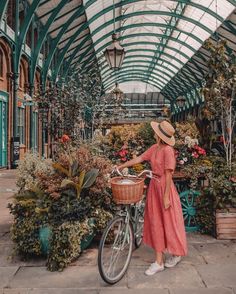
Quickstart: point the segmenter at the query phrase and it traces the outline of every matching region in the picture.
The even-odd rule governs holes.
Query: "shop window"
[[[18,132],[20,139],[20,144],[25,144],[25,109],[23,108],[18,107]]]
[[[3,57],[3,53],[0,49],[0,77],[3,77],[3,73],[4,69],[3,68],[4,64],[3,60],[4,56]]]

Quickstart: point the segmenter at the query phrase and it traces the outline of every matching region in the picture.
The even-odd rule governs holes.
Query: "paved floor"
[[[189,254],[176,268],[166,270],[151,277],[147,277],[143,273],[148,264],[153,261],[154,255],[151,250],[143,246],[133,253],[132,261],[127,274],[119,283],[112,287],[105,284],[101,279],[98,273],[96,262],[97,254],[97,248],[95,243],[91,249],[86,250],[76,262],[61,273],[57,272],[52,273],[46,270],[45,265],[45,260],[41,259],[35,259],[27,261],[22,261],[18,256],[14,256],[13,251],[13,245],[11,241],[9,232],[12,219],[6,207],[8,202],[12,202],[12,194],[16,191],[15,180],[15,172],[0,170],[0,294],[93,294],[164,294],[236,294],[236,241],[220,241],[208,236],[203,236],[199,234],[188,234]]]

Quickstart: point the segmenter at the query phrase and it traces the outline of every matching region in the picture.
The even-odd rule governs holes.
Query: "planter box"
[[[236,239],[236,208],[230,208],[226,210],[217,210],[216,213],[216,235],[217,239],[222,239],[220,240],[229,239]]]

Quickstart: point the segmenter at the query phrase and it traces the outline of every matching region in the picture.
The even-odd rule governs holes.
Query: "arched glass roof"
[[[170,99],[174,99],[179,95],[200,85],[207,69],[208,54],[203,45],[205,40],[211,37],[214,42],[219,37],[227,39],[228,52],[236,51],[236,16],[235,12],[236,0],[113,0],[27,0],[28,6],[26,15],[20,27],[20,32],[17,40],[18,64],[22,53],[22,47],[32,21],[35,16],[40,26],[37,44],[32,50],[30,55],[31,61],[31,82],[33,82],[35,70],[39,64],[40,53],[47,42],[49,48],[48,53],[41,62],[42,83],[45,83],[49,75],[53,82],[61,78],[65,79],[69,73],[84,72],[94,67],[94,62],[100,71],[105,91],[114,86],[115,81],[120,83],[137,82],[147,83]],[[114,27],[119,36],[121,44],[126,49],[126,54],[122,68],[116,73],[109,69],[104,57],[103,52],[110,43]],[[2,19],[6,10],[8,0],[1,0],[0,17]]]

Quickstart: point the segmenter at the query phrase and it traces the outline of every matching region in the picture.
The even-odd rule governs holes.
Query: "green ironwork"
[[[196,220],[196,199],[200,194],[200,192],[198,191],[191,190],[187,190],[180,193],[180,198],[182,207],[183,215],[185,223],[185,228],[187,232],[193,232],[198,230],[200,228],[199,227]]]
[[[147,71],[138,69],[136,70],[130,71],[130,70],[126,72],[121,72],[115,76],[114,76],[110,79],[108,79],[104,80],[104,85],[105,85],[111,81],[115,84],[116,78],[122,76],[126,76],[127,74],[127,76],[135,74],[139,75],[140,74],[144,74],[142,75],[148,76],[147,73]],[[154,79],[156,82],[156,86],[160,88],[160,91],[163,86],[163,80],[159,78],[159,77],[155,75],[156,76],[151,75],[153,81]]]
[[[19,36],[17,37],[17,41],[15,45],[16,47],[16,52],[15,50],[16,57],[15,61],[16,61],[15,67],[17,71],[18,72],[19,72],[19,68],[22,51],[25,40],[27,33],[29,27],[34,15],[37,8],[39,6],[40,0],[34,0],[31,5],[30,5],[23,22],[21,26],[20,25]],[[16,0],[17,3],[20,0]]]
[[[134,75],[131,77],[126,77],[128,76],[122,77],[117,77],[117,79],[113,82],[112,82],[105,87],[105,90],[107,90],[114,86],[115,81],[117,81],[119,83],[127,82],[132,81],[139,81],[150,84],[151,85],[155,87],[157,87],[156,83],[146,79],[145,76],[140,75],[138,76],[134,76]],[[173,92],[168,93],[168,90],[167,93],[168,95],[165,94],[166,98],[171,101],[174,100]],[[171,97],[172,99],[169,98]]]
[[[109,88],[110,86],[115,84],[116,80],[121,77],[121,78],[126,77],[136,76],[137,77],[141,76],[142,77],[147,78],[148,76],[146,71],[133,71],[128,74],[126,73],[118,73],[116,77],[111,80],[107,81],[107,84],[104,83],[105,87],[105,89]],[[162,81],[161,81],[156,77],[151,76],[150,79],[154,82],[156,87],[161,89],[162,85],[163,87]],[[177,92],[176,91],[172,89],[173,93],[176,93],[177,96]]]
[[[143,33],[141,34],[131,34],[127,36],[124,36],[120,37],[120,41],[121,40],[132,38],[138,36],[138,37],[143,36],[150,36],[155,37],[157,38],[162,36],[161,34],[147,33]],[[69,60],[66,64],[66,70],[64,74],[64,78],[67,74],[67,70],[68,72],[71,63],[81,48],[82,44],[80,44],[71,56]],[[194,50],[192,47],[185,43],[181,41],[176,38],[170,38],[174,41],[181,44],[189,49],[193,51]],[[97,54],[101,51],[105,49],[110,43],[111,42],[108,42],[105,44],[97,50],[96,51]],[[78,63],[80,63],[89,51],[90,49],[89,47],[87,51],[82,54],[81,55],[78,61]],[[99,40],[99,43],[102,38],[101,38],[95,42],[94,43],[95,46]],[[86,42],[86,40],[83,41]]]
[[[150,14],[157,15],[164,15],[171,16],[175,17],[175,16],[194,24],[200,27],[211,34],[214,32],[209,29],[209,28],[203,25],[197,21],[182,15],[178,17],[175,13],[163,11],[136,11],[136,12],[124,15],[122,15],[116,18],[116,21],[121,21],[127,18],[139,15],[146,15]],[[191,5],[200,9],[201,9],[217,18],[218,20],[223,21],[224,19],[212,11],[205,7],[201,5],[194,3],[189,3],[189,5]],[[98,18],[113,9],[113,5],[112,5],[101,11],[92,17],[88,22],[88,24],[90,24]],[[92,34],[92,36],[93,36],[104,28],[112,24],[113,23],[113,19],[112,19],[98,27]],[[137,2],[137,0],[125,0],[115,4],[115,8],[131,3]],[[73,59],[77,53],[81,48],[78,45],[78,47],[75,54],[73,54],[70,60],[67,64],[66,69]],[[86,8],[93,4],[95,2],[90,2],[91,4],[87,3]],[[96,42],[94,42],[91,46],[95,47]],[[189,1],[182,1],[180,2],[186,3]],[[195,53],[196,50],[193,47],[192,49]],[[55,75],[59,72],[58,68]],[[108,42],[105,47],[110,44]],[[84,54],[83,53],[82,58],[86,55]],[[89,50],[85,52],[87,53],[91,50]],[[90,34],[89,37],[91,37]],[[98,51],[95,52],[98,53]],[[184,46],[184,41],[183,44]]]
[[[8,94],[4,92],[0,91],[0,143],[0,167],[6,167],[7,165],[7,144],[8,124]]]
[[[32,53],[32,63],[30,69],[30,81],[33,85],[34,83],[35,74],[37,63],[41,49],[46,37],[50,27],[55,20],[57,16],[61,10],[66,4],[69,0],[61,0],[61,1],[53,11],[43,28],[43,29],[40,33],[38,38],[37,43]]]
[[[172,36],[173,32],[178,31],[176,30],[179,20],[180,20],[179,16],[182,16],[185,10],[186,6],[190,1],[189,1],[185,3],[177,3],[177,5],[174,11],[175,16],[171,16],[170,20],[164,32],[163,31],[163,35],[157,45],[155,54],[154,54],[152,62],[150,64],[148,71],[149,73],[153,72],[154,69],[159,59],[163,53],[170,39],[168,39]],[[202,43],[201,40],[200,43]],[[155,63],[154,61],[155,59]]]
[[[84,7],[79,7],[77,11],[71,16],[63,26],[62,28],[55,39],[54,39],[48,56],[44,63],[44,65],[42,69],[42,83],[45,88],[45,86],[46,80],[49,68],[56,50],[57,48],[57,46],[64,34],[67,30],[68,28],[75,19],[81,16],[84,12]]]
[[[0,24],[2,20],[6,11],[9,0],[1,0],[0,11]]]

